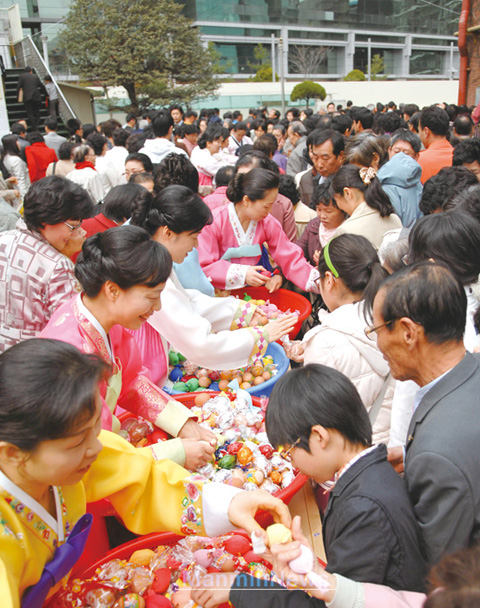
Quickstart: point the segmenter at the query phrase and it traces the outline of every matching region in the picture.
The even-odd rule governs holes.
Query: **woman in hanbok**
[[[199,366],[214,369],[233,369],[252,363],[264,354],[269,343],[288,333],[296,322],[296,315],[290,315],[265,325],[266,317],[258,312],[255,306],[232,297],[216,298],[208,296],[194,289],[184,289],[173,270],[162,293],[162,309],[155,312],[134,336],[155,381],[160,385],[166,380],[166,358],[169,344]],[[145,228],[156,241],[164,245],[170,253],[174,262],[180,264],[196,245],[199,234],[211,220],[211,212],[201,198],[186,187],[173,185],[166,188],[154,199],[139,201],[131,219],[132,223]]]
[[[161,308],[160,295],[171,270],[171,258],[165,248],[151,240],[147,232],[135,226],[113,227],[89,238],[85,243],[75,268],[75,274],[83,289],[82,293],[58,308],[40,336],[70,342],[83,352],[99,354],[113,369],[107,383],[101,384],[100,393],[103,405],[102,428],[117,431],[120,425],[114,415],[117,405],[150,421],[177,439],[156,444],[155,449],[158,458],[169,458],[191,469],[197,469],[210,460],[217,442],[212,432],[201,427],[192,419],[190,410],[172,399],[151,382],[135,341],[125,328],[138,329],[157,310]]]
[[[14,346],[0,356],[0,594],[2,606],[10,608],[42,608],[45,600],[66,583],[70,570],[83,552],[93,518],[86,512],[86,503],[108,498],[127,527],[138,535],[166,529],[180,534],[219,535],[240,527],[251,532],[259,526],[253,518],[258,507],[271,511],[277,521],[290,525],[288,509],[280,500],[263,491],[245,492],[223,483],[208,483],[199,475],[191,474],[171,460],[157,460],[151,448],[135,448],[120,436],[101,429],[102,404],[98,396],[98,384],[109,372],[109,366],[97,355],[84,354],[69,344],[55,340],[35,339]]]
[[[215,210],[213,223],[205,228],[199,237],[198,248],[200,265],[215,287],[221,289],[238,289],[246,285],[259,286],[266,285],[272,292],[282,285],[281,275],[270,279],[263,267],[259,265],[262,243],[268,245],[269,253],[275,262],[281,269],[284,276],[304,291],[317,291],[315,281],[318,277],[318,272],[305,260],[302,250],[296,245],[289,241],[279,222],[270,214],[273,204],[278,194],[279,176],[272,171],[255,167],[247,173],[238,173],[230,183],[227,190],[227,196],[231,203]]]

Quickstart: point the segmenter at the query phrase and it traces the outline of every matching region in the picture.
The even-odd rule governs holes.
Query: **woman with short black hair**
[[[47,177],[32,185],[24,199],[24,220],[18,224],[16,229],[0,234],[0,274],[2,281],[0,292],[0,353],[22,340],[37,337],[58,306],[72,297],[77,291],[72,262],[66,257],[65,251],[72,239],[85,234],[81,226],[82,220],[89,216],[92,205],[87,193],[82,188],[63,178],[53,176]]]

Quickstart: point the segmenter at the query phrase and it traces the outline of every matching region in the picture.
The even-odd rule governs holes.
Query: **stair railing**
[[[46,75],[50,76],[57,89],[59,98],[59,113],[65,123],[72,118],[76,118],[76,115],[61,90],[52,74],[45,63],[43,58],[33,41],[31,36],[27,36],[19,42],[15,44],[15,51],[18,67],[24,67],[29,66],[34,68],[42,80]]]

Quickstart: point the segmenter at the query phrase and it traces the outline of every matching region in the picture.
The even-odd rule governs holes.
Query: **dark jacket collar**
[[[467,352],[462,360],[451,370],[436,384],[430,389],[421,401],[413,415],[412,419],[409,426],[406,448],[407,450],[412,441],[416,430],[416,425],[421,423],[439,400],[460,387],[479,367],[480,356]]]

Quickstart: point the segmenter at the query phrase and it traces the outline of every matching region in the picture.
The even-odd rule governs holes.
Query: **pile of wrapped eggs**
[[[193,407],[192,411],[198,418],[200,425],[210,429],[221,436],[224,442],[215,452],[215,462],[208,463],[197,472],[213,481],[226,483],[246,490],[263,489],[273,493],[290,485],[293,481],[295,474],[291,463],[284,459],[268,442],[267,436],[263,428],[264,414],[257,408],[250,408],[248,401],[240,393],[233,402],[226,396],[221,394],[207,400],[200,406]]]
[[[76,608],[81,606],[89,608],[193,608],[197,606],[191,599],[191,584],[209,574],[224,572],[245,572],[261,579],[278,581],[271,572],[271,565],[253,552],[251,541],[244,532],[235,533],[213,538],[194,536],[187,536],[174,545],[160,545],[155,550],[145,549],[136,551],[126,560],[115,559],[107,562],[98,568],[92,578],[87,580],[76,579],[69,581],[68,585],[53,597],[49,607],[54,608]]]
[[[284,459],[268,442],[267,436],[263,428],[264,418],[262,411],[258,408],[251,406],[248,398],[240,391],[238,395],[234,393],[226,394],[222,393],[213,397],[207,393],[199,393],[195,398],[195,404],[192,408],[192,412],[198,419],[200,425],[211,430],[217,435],[218,445],[213,461],[203,466],[198,472],[209,480],[224,483],[248,490],[261,488],[274,493],[289,486],[295,478],[295,473],[291,463]],[[129,418],[122,423],[121,434],[136,447],[150,445],[167,437],[163,431],[157,429],[149,422],[142,419]]]
[[[169,374],[169,378],[173,385],[173,390],[183,392],[190,392],[206,390],[213,391],[226,391],[230,382],[236,380],[241,388],[246,390],[263,383],[272,378],[278,372],[271,355],[266,355],[259,359],[251,366],[234,370],[228,370],[218,371],[201,368],[195,364],[186,360],[180,355],[171,351],[169,355],[170,365],[174,365]]]

